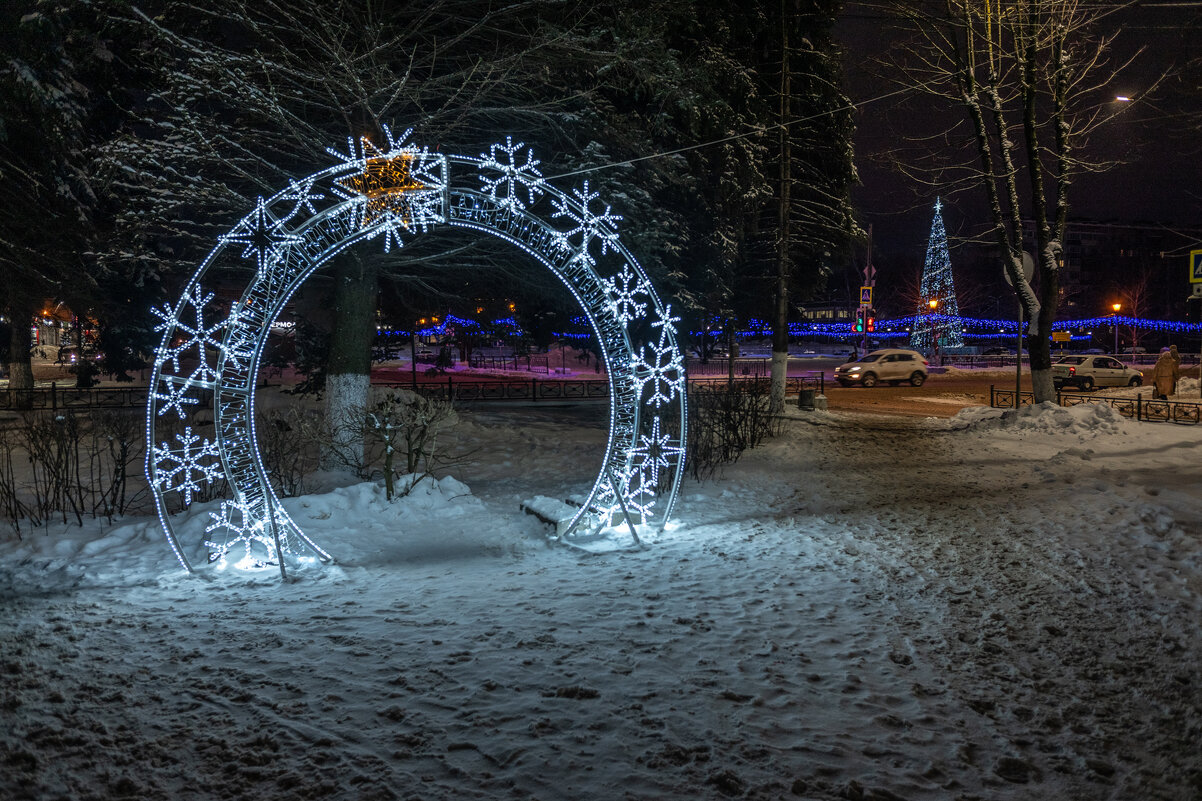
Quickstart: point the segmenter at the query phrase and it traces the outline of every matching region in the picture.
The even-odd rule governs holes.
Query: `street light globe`
[[[1119,312],[1121,309],[1121,304],[1119,303],[1114,303],[1113,305],[1112,303],[1112,308],[1115,313]]]
[[[932,309],[933,310],[937,308],[938,303],[937,299],[931,299],[928,304],[931,310]]]

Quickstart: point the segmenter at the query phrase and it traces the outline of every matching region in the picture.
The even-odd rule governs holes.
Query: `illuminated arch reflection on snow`
[[[599,474],[563,537],[568,542],[620,523],[635,535],[635,524],[665,525],[672,510],[683,471],[686,438],[685,375],[671,308],[658,298],[641,266],[619,241],[616,216],[585,183],[567,194],[545,182],[530,151],[509,139],[477,157],[438,154],[395,139],[387,132],[387,149],[348,139],[346,153],[329,150],[339,163],[298,181],[267,199],[259,198],[254,209],[223,237],[192,277],[177,303],[155,311],[162,337],[155,364],[147,418],[147,472],[165,535],[183,567],[193,569],[173,529],[169,510],[190,504],[202,487],[224,476],[233,492],[207,526],[210,561],[237,560],[242,566],[283,565],[288,557],[331,558],[286,513],[269,483],[257,448],[253,412],[258,367],[270,328],[298,287],[325,262],[344,249],[372,239],[387,252],[430,228],[449,226],[492,235],[523,249],[559,277],[580,303],[601,345],[610,383],[610,428]],[[220,303],[206,280],[209,269],[223,260],[253,261],[255,273],[237,301]],[[183,423],[212,399],[215,432],[211,441]]]

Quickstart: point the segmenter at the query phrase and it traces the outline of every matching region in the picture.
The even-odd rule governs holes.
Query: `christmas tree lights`
[[[910,338],[910,346],[925,353],[941,347],[959,348],[964,344],[945,229],[941,212],[941,202],[937,199],[920,287],[920,299],[918,313]]]
[[[376,239],[385,252],[404,246],[406,240],[439,225],[490,235],[510,243],[552,271],[573,294],[600,346],[610,384],[610,434],[598,473],[585,500],[561,537],[569,541],[623,521],[637,541],[636,525],[666,526],[678,492],[685,462],[686,422],[684,357],[677,344],[677,318],[658,297],[640,265],[621,243],[616,224],[622,219],[586,183],[566,194],[545,182],[531,151],[508,138],[478,158],[432,153],[384,130],[386,145],[348,139],[346,153],[329,149],[337,164],[290,184],[271,198],[259,198],[251,212],[223,236],[193,276],[178,303],[153,312],[162,320],[147,416],[147,472],[165,535],[182,566],[191,571],[192,562],[172,527],[171,510],[187,505],[212,481],[226,480],[233,494],[211,518],[203,544],[212,563],[249,569],[277,567],[312,557],[325,561],[332,557],[308,537],[285,512],[270,483],[255,439],[253,413],[258,370],[269,331],[294,293],[309,276],[341,251]],[[201,288],[211,269],[251,259],[255,269],[236,302],[219,305]],[[164,415],[183,420],[211,405],[216,438],[201,440],[188,425],[173,446],[156,435]]]

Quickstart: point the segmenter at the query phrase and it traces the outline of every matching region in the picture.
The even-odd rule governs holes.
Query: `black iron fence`
[[[1198,424],[1202,419],[1202,401],[1162,400],[1140,396],[1133,397],[1121,397],[1057,392],[1057,405],[1068,407],[1084,404],[1106,404],[1123,416],[1143,422],[1170,422],[1184,424]],[[1018,406],[1031,405],[1035,402],[1033,392],[1016,392],[1012,389],[999,389],[991,385],[990,392],[990,406],[997,408],[1014,408]]]
[[[771,359],[762,357],[738,357],[733,360],[734,364],[734,373],[736,377],[764,377],[770,375],[771,369]],[[692,376],[729,376],[731,365],[731,359],[714,358],[704,363],[698,360],[689,360],[687,364],[687,373]]]
[[[148,389],[144,387],[100,388],[60,388],[54,382],[47,388],[21,389],[0,389],[0,410],[49,410],[146,407],[148,398]]]
[[[413,390],[427,397],[460,402],[570,400],[604,399],[609,397],[609,381],[604,379],[583,380],[529,379],[497,380],[467,380],[448,375],[444,381],[400,382],[377,383],[373,386],[393,387]],[[146,407],[148,398],[146,386],[105,389],[60,388],[53,384],[49,387],[26,390],[0,390],[0,411],[52,411],[72,409],[126,408]],[[806,376],[786,378],[786,395],[796,395],[805,388],[823,393],[825,386],[823,373],[817,371]],[[688,378],[689,385],[721,386],[729,381],[727,376],[703,376]],[[766,387],[770,379],[765,376],[736,376],[735,383],[763,383]],[[196,408],[210,408],[211,399],[202,398]]]
[[[1013,355],[979,355],[941,354],[936,358],[931,358],[932,364],[937,361],[939,366],[950,366],[976,368],[1015,368],[1017,356]],[[1155,364],[1159,356],[1158,352],[1154,353],[1136,354],[1124,353],[1114,357],[1125,364],[1140,366],[1150,366]],[[1181,364],[1193,365],[1199,363],[1199,355],[1194,353],[1181,353]],[[1086,355],[1078,352],[1053,349],[1052,354],[1053,362],[1064,356]],[[1024,353],[1022,360],[1024,364],[1028,364],[1028,357]]]
[[[468,361],[470,368],[501,371],[520,371],[550,374],[549,356],[516,356],[508,357],[478,353],[471,353]]]
[[[374,386],[387,386],[412,390],[426,397],[459,402],[496,401],[546,401],[604,399],[609,397],[609,380],[586,380],[564,381],[532,378],[528,380],[469,381],[448,376],[445,382],[427,382],[423,383],[401,382],[378,384]],[[810,376],[786,378],[786,395],[797,395],[803,388],[824,392],[824,375],[816,372]],[[689,386],[722,386],[730,380],[725,377],[689,377]],[[735,382],[740,384],[762,383],[767,387],[768,377],[736,377]]]

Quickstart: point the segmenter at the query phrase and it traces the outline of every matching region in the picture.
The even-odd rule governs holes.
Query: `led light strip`
[[[271,486],[258,449],[253,412],[257,372],[270,329],[294,293],[313,272],[346,248],[377,238],[388,252],[420,233],[443,225],[491,235],[513,244],[550,269],[574,295],[600,344],[610,384],[609,436],[596,481],[561,537],[569,542],[595,534],[607,526],[622,525],[638,540],[637,525],[663,529],[673,510],[683,474],[687,436],[684,357],[677,343],[677,318],[658,297],[642,267],[619,241],[616,216],[585,183],[569,195],[544,182],[532,152],[510,138],[479,157],[437,154],[397,139],[386,129],[387,149],[349,139],[346,153],[330,150],[340,163],[300,180],[268,199],[259,198],[252,212],[223,236],[190,279],[177,305],[152,310],[162,320],[147,414],[147,473],[165,536],[184,569],[194,569],[171,524],[171,513],[192,504],[193,497],[224,476],[233,492],[205,530],[210,562],[257,569],[307,557],[329,562],[331,556],[307,536],[287,514]],[[252,259],[256,270],[237,301],[225,307],[204,284],[210,268],[239,259]],[[212,399],[216,439],[165,429],[165,421],[185,424]]]

